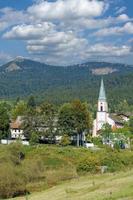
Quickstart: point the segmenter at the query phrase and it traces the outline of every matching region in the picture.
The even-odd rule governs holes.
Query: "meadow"
[[[34,199],[41,199],[41,197],[31,196],[36,192],[42,192],[37,194],[42,195],[42,199],[45,199],[50,191],[54,191],[58,194],[58,188],[63,196],[64,190],[66,195],[70,196],[70,200],[72,195],[76,196],[79,192],[79,195],[82,200],[82,194],[88,194],[89,192],[98,191],[98,188],[104,191],[104,187],[108,186],[107,187],[109,192],[111,192],[111,187],[115,188],[114,183],[117,183],[117,179],[119,187],[125,183],[124,189],[129,185],[128,189],[130,194],[130,186],[133,186],[132,178],[133,172],[133,151],[125,150],[114,150],[106,147],[102,147],[99,149],[91,150],[84,148],[79,148],[68,146],[69,147],[64,147],[53,145],[43,145],[29,146],[25,147],[18,143],[5,146],[0,145],[0,199],[3,199],[21,196],[25,196],[25,194],[32,194],[29,198]],[[106,173],[103,175],[101,175],[101,170],[102,166],[106,166]],[[55,196],[53,200],[67,198],[62,196],[59,198]],[[68,183],[68,187],[64,186]],[[76,199],[76,197],[72,197],[72,199]],[[68,188],[68,190],[66,189],[63,190],[63,188]],[[123,181],[120,185],[119,183],[119,182]],[[65,182],[70,181],[67,183]],[[122,175],[120,173],[121,171]]]
[[[108,174],[109,173],[102,175],[97,175],[91,176],[89,175],[78,178],[80,179],[76,179],[69,181],[68,181],[45,191],[39,193],[35,193],[31,195],[28,196],[27,199],[32,200],[49,200],[47,199],[54,200],[132,200],[133,198],[133,170],[131,170],[131,171]],[[24,200],[27,198],[25,197],[22,197],[18,198],[13,199],[15,200]]]

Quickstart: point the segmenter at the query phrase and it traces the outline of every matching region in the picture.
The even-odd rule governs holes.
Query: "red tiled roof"
[[[15,121],[11,123],[10,124],[10,128],[13,129],[19,129],[21,127],[21,123],[16,121]]]

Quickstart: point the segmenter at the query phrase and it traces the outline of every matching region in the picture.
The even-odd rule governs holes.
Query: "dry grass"
[[[55,186],[51,188],[39,193],[35,193],[29,196],[28,195],[28,200],[80,200],[132,200],[133,198],[133,169],[132,171],[110,174],[98,175],[81,177],[81,178],[69,181],[68,181],[57,186]],[[27,198],[25,197],[20,197],[13,200],[24,200]]]

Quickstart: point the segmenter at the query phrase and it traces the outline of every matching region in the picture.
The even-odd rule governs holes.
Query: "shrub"
[[[108,166],[108,171],[110,172],[119,171],[124,169],[128,167],[132,167],[133,165],[133,156],[132,152],[120,151],[120,152],[116,150],[105,154],[102,159],[102,165],[104,165]]]
[[[16,168],[10,164],[7,164],[3,166],[0,166],[0,198],[7,198],[15,196],[19,194],[24,194],[26,190],[25,189],[25,183],[23,179],[19,173],[18,175]]]
[[[35,145],[39,143],[39,134],[36,132],[32,132],[31,135],[30,139],[30,143],[31,145]]]
[[[7,153],[9,157],[9,159],[12,163],[16,165],[21,163],[21,160],[23,160],[25,156],[24,152],[23,151],[23,145],[21,143],[17,142],[15,143],[13,143],[8,146],[7,147]]]
[[[99,137],[95,138],[92,138],[92,143],[93,141],[94,145],[96,145],[100,147],[103,146],[102,139]]]
[[[89,156],[83,159],[82,158],[78,164],[77,169],[78,172],[85,172],[96,173],[100,172],[100,165],[101,167],[100,159],[95,155],[89,155]]]
[[[65,134],[65,135],[62,136],[61,140],[60,145],[65,146],[67,146],[71,144],[71,141],[69,136]]]

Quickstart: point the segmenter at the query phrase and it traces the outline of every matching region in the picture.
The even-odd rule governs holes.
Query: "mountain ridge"
[[[54,67],[59,67],[68,68],[73,66],[74,67],[83,67],[87,65],[88,64],[100,64],[101,66],[101,62],[103,65],[108,65],[106,64],[119,66],[121,65],[123,67],[133,67],[133,65],[126,64],[122,63],[116,63],[101,61],[87,61],[82,63],[70,65],[61,65],[63,66],[59,65],[53,65],[47,64],[43,62],[38,61],[23,57],[19,56],[15,58],[16,59],[11,60],[8,62],[1,65],[0,68],[4,66],[9,65],[11,63],[17,63],[15,62],[19,63],[27,61],[37,63],[35,64],[40,64],[45,66]]]
[[[101,76],[105,77],[104,78],[105,84],[110,101],[113,101],[113,99],[117,102],[126,99],[129,103],[133,103],[133,67],[129,65],[115,63],[99,62],[89,62],[81,64],[74,65],[68,66],[54,66],[23,58],[16,59],[5,64],[0,67],[0,98],[6,98],[26,97],[32,94],[32,95],[39,96],[39,98],[58,103],[62,102],[66,102],[73,99],[78,98],[92,102],[96,102]]]

